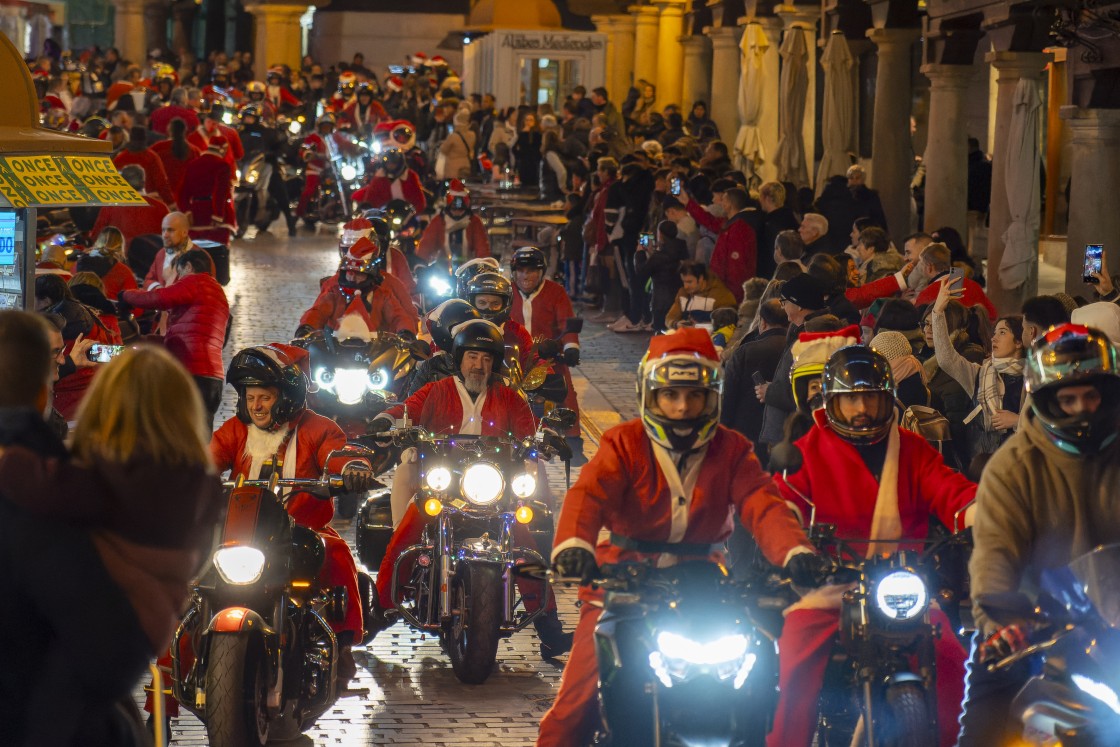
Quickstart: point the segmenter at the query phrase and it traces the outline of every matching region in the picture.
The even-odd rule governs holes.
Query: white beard
[[[247,428],[247,437],[244,454],[251,459],[251,467],[246,479],[258,479],[264,462],[270,459],[274,456],[289,432],[288,428],[282,428],[272,432],[263,430],[251,423]]]

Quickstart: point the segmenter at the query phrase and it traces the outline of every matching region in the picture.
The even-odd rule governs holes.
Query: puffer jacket
[[[224,378],[222,350],[230,314],[228,301],[222,288],[214,278],[204,273],[196,273],[179,278],[170,286],[146,291],[134,290],[121,292],[120,301],[138,308],[165,310],[169,311],[165,346],[187,369],[192,375],[220,379]]]

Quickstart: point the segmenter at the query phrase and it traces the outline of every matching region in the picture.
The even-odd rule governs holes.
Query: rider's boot
[[[338,664],[336,670],[337,687],[339,691],[345,690],[350,682],[357,675],[357,668],[352,649],[354,641],[354,635],[352,631],[344,631],[337,634],[338,656]]]
[[[573,634],[569,632],[565,633],[563,627],[556,610],[549,610],[536,619],[534,623],[540,642],[540,653],[542,660],[550,660],[566,653],[572,648]]]

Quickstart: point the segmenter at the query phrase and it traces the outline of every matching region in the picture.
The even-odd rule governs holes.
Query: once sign
[[[147,205],[146,201],[124,181],[110,159],[105,156],[68,156],[33,155],[0,157],[0,193],[15,207],[90,205]]]

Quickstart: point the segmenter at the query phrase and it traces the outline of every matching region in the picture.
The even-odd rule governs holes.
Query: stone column
[[[874,99],[872,146],[871,186],[878,191],[886,217],[890,234],[897,239],[908,234],[911,228],[911,207],[910,184],[913,167],[913,156],[910,130],[911,98],[911,47],[920,37],[920,29],[869,29],[867,35],[876,46],[878,55],[878,75]]]
[[[603,79],[609,93],[614,93],[613,77],[617,59],[616,29],[613,22],[613,16],[603,15],[592,15],[590,18],[597,31],[606,35],[607,39],[605,53],[605,69]]]
[[[172,36],[170,42],[171,51],[177,56],[185,51],[189,51],[192,47],[191,41],[194,18],[199,6],[192,0],[176,0],[171,4],[172,24]]]
[[[992,186],[989,219],[987,281],[986,293],[1001,313],[1017,313],[1023,300],[1037,294],[1037,271],[1020,287],[1011,291],[1005,290],[1000,284],[998,271],[1004,249],[1003,235],[1010,223],[1010,211],[1007,198],[1006,167],[1008,156],[1007,141],[1014,109],[1014,93],[1020,79],[1039,80],[1050,57],[1043,53],[994,51],[987,54],[986,59],[996,72],[996,94],[995,135],[991,145],[992,155]]]
[[[760,25],[766,36],[768,45],[763,55],[762,113],[759,126],[765,159],[760,170],[762,179],[767,182],[777,180],[777,169],[774,160],[778,148],[779,136],[780,80],[780,55],[781,37],[783,25],[781,19],[774,17],[760,17],[751,21]]]
[[[147,55],[145,20],[145,8],[142,0],[115,0],[114,43],[120,53],[122,59],[131,61],[142,65]]]
[[[706,28],[706,34],[710,37],[713,51],[710,115],[718,127],[721,137],[729,146],[733,144],[739,128],[738,106],[739,64],[739,49],[740,29],[732,27]]]
[[[654,0],[659,12],[656,89],[656,105],[661,110],[666,104],[676,103],[681,105],[682,111],[688,111],[689,107],[681,99],[684,58],[684,50],[679,40],[684,30],[684,0]]]
[[[615,45],[616,49],[613,66],[608,72],[607,78],[610,82],[610,88],[608,92],[612,100],[619,104],[623,101],[634,77],[635,45],[635,35],[636,25],[634,16],[626,14],[612,16],[612,25],[615,31]]]
[[[143,49],[139,58],[123,58],[142,65],[149,49],[167,49],[167,32],[166,27],[170,12],[170,5],[164,0],[148,0],[144,5],[144,19],[146,31],[145,37],[147,49]]]
[[[640,78],[655,84],[657,76],[657,64],[659,29],[659,11],[655,6],[631,6],[629,10],[635,20],[635,42],[633,74],[634,85]],[[614,100],[621,103],[625,98],[627,91],[624,89],[618,93],[610,92]]]
[[[921,71],[931,82],[928,139],[923,160],[926,167],[925,194],[925,226],[928,231],[943,226],[953,227],[963,236],[967,236],[967,137],[965,117],[965,97],[970,85],[978,79],[976,67],[969,65],[931,64],[922,65]]]
[[[804,34],[807,53],[806,61],[808,85],[806,96],[802,135],[809,185],[813,186],[816,174],[816,132],[818,113],[816,109],[818,64],[816,24],[819,19],[819,12],[807,10],[790,5],[779,5],[774,7],[774,13],[780,20],[786,34],[795,33]],[[775,152],[777,147],[775,139]]]
[[[1070,172],[1072,176],[1065,270],[1065,291],[1070,294],[1091,297],[1082,279],[1084,245],[1092,243],[1103,243],[1106,249],[1105,258],[1110,261],[1110,270],[1116,272],[1120,267],[1120,253],[1114,248],[1120,245],[1120,211],[1116,207],[1116,195],[1120,194],[1120,110],[1102,109],[1085,109],[1074,106],[1061,106],[1060,115],[1070,135]]]
[[[298,68],[301,49],[301,28],[298,21],[307,9],[307,5],[274,4],[263,2],[245,3],[245,10],[254,17],[254,67],[259,70],[265,70],[273,65],[288,64],[294,69]]]
[[[704,100],[710,106],[710,88],[712,65],[710,40],[702,34],[692,36],[680,36],[679,41],[683,49],[683,74],[681,102],[683,112],[691,112],[692,104],[698,100]]]

